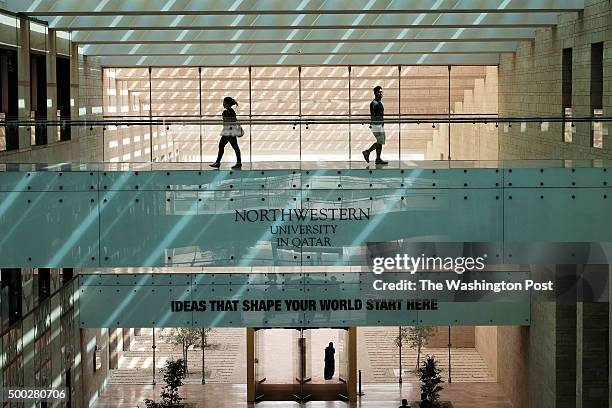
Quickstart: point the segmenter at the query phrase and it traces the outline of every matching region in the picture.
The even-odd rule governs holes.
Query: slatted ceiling
[[[231,27],[235,22],[235,16],[184,16],[177,22],[175,16],[125,16],[113,24],[114,17],[106,16],[97,16],[65,17],[56,22],[54,26],[78,30],[86,34],[90,31],[113,27],[118,30],[127,29],[158,29],[162,27],[181,30],[208,27]],[[479,26],[548,26],[558,23],[555,13],[543,13],[523,14],[509,13],[490,14],[482,18],[479,13],[470,13],[438,15],[434,14],[423,17],[418,24],[414,13],[383,14],[376,17],[376,24],[385,28],[394,27],[415,27],[428,26],[435,22],[436,25],[457,27],[475,21],[481,18]],[[283,16],[273,15],[243,15],[239,25],[242,30],[252,30],[275,29],[286,27],[292,22]],[[315,23],[326,28],[354,26],[355,18],[351,15],[305,15],[299,24],[293,24],[294,28],[309,28]]]
[[[515,51],[517,41],[533,39],[536,28],[556,25],[559,13],[579,11],[584,8],[584,0],[413,0],[409,2],[402,0],[312,0],[304,2],[258,1],[254,0],[202,2],[190,0],[109,1],[89,0],[6,0],[6,7],[14,12],[32,16],[48,21],[51,28],[71,31],[71,37],[89,55],[101,55],[104,66],[150,66],[211,65],[225,66],[240,65],[395,65],[400,64],[433,65],[498,64],[500,53]]]

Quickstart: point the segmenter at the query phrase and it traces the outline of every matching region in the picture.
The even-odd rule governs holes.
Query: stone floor
[[[277,402],[262,402],[255,404],[246,404],[246,384],[208,384],[204,385],[188,384],[181,388],[181,395],[185,398],[185,402],[192,403],[194,408],[237,408],[242,407],[271,408],[286,408],[303,406],[313,408],[340,408],[353,407],[376,408],[396,408],[403,397],[413,401],[419,397],[418,383],[404,383],[401,389],[398,385],[386,384],[368,384],[363,387],[364,395],[357,403],[331,402],[311,402],[301,405],[297,403],[285,401]],[[506,398],[498,385],[494,383],[454,383],[444,385],[445,389],[441,393],[442,400],[451,401],[455,408],[513,408],[511,404]],[[143,399],[157,397],[161,388],[158,384],[155,389],[149,385],[126,385],[110,384],[103,396],[95,403],[94,408],[105,408],[144,407]]]

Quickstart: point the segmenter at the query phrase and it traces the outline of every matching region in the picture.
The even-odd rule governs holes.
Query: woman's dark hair
[[[238,104],[236,100],[235,100],[231,97],[225,97],[223,101],[225,103],[223,104],[228,104],[230,107],[235,105],[238,106]]]

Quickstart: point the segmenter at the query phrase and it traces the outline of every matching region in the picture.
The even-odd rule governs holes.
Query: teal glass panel
[[[81,327],[187,327],[192,325],[192,314],[171,313],[170,300],[187,301],[192,299],[191,279],[189,274],[140,274],[138,275],[79,275],[80,291],[79,307]]]
[[[522,168],[504,169],[504,179],[506,187],[523,187],[527,188],[538,187],[597,187],[601,187],[612,186],[612,178],[611,173],[605,168],[550,168],[542,167],[540,168]]]
[[[503,292],[485,291],[468,293],[454,290],[426,291],[417,285],[415,290],[375,290],[374,281],[389,283],[411,281],[417,283],[424,278],[442,284],[445,280],[502,282],[523,282],[530,274],[522,272],[482,272],[459,275],[452,272],[408,273],[387,273],[380,275],[347,272],[343,273],[193,274],[79,275],[81,300],[79,308],[82,327],[319,327],[340,327],[370,325],[405,325],[416,324],[443,325],[529,325],[530,291]],[[437,302],[437,310],[422,305],[424,300]]]
[[[286,170],[263,170],[243,171],[221,170],[215,171],[177,170],[155,171],[106,171],[101,173],[100,180],[101,190],[152,190],[156,191],[177,190],[260,190],[300,189],[300,175],[298,170]]]
[[[3,267],[62,267],[97,266],[99,261],[98,230],[98,218],[97,214],[98,198],[97,192],[0,192],[0,257]]]
[[[236,210],[256,209],[270,205],[280,208],[297,208],[299,202],[294,192],[289,190],[236,191],[109,191],[102,196],[100,219],[102,266],[161,266],[237,265],[246,266],[253,265],[288,264],[296,264],[297,254],[279,254],[274,245],[275,239],[270,229],[279,222],[237,222]]]
[[[331,247],[303,247],[302,251],[322,254],[311,259],[318,260],[318,264],[338,264],[367,265],[364,250],[358,251],[355,247],[365,247],[368,243],[391,242],[477,242],[500,243],[502,239],[502,194],[492,189],[401,189],[368,191],[360,190],[322,190],[308,191],[303,207],[311,209],[333,208],[337,209],[354,208],[369,212],[370,219],[347,221],[325,222],[336,226],[334,233],[329,235]],[[348,248],[352,248],[352,256],[341,255]],[[321,222],[304,222],[313,225]],[[333,257],[334,252],[339,256]]]
[[[97,191],[98,187],[98,173],[93,171],[27,171],[23,172],[6,172],[0,173],[0,191],[10,192],[29,191],[33,192],[48,191],[69,191],[76,192]]]
[[[507,263],[540,265],[557,264],[593,264],[597,265],[608,264],[612,264],[612,242],[553,242],[539,241],[537,242],[527,241],[521,242],[504,242],[503,249]]]
[[[601,226],[612,225],[609,170],[599,167],[564,168],[547,166],[527,168],[523,161],[510,168],[359,168],[268,169],[208,171],[178,168],[149,170],[154,166],[132,166],[125,171],[100,170],[94,166],[59,166],[51,171],[41,171],[35,166],[19,166],[0,172],[0,225],[2,229],[0,252],[1,267],[250,266],[368,265],[365,253],[372,244],[387,243],[414,250],[421,244],[464,244],[485,246],[491,263],[553,263],[575,261],[585,247],[591,248],[586,263],[606,263],[611,256],[612,230]],[[370,218],[341,221],[326,219],[270,219],[269,210],[303,209],[366,212]],[[239,222],[237,212],[255,217]]]
[[[482,169],[427,169],[423,168],[403,169],[322,169],[302,170],[303,184],[303,189],[359,189],[366,190],[370,189],[411,188],[463,188],[467,187],[474,188],[492,188],[500,186],[503,175],[499,169],[492,168]]]
[[[612,199],[611,190],[607,188],[514,188],[505,190],[504,207],[504,237],[506,242],[608,242],[612,241],[612,228],[603,227],[612,225]]]

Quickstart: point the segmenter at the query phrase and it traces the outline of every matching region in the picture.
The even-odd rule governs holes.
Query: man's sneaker
[[[366,150],[365,150],[363,151],[362,152],[362,153],[366,162],[368,163],[370,162],[369,157],[370,152]]]
[[[380,165],[387,165],[388,163],[388,161],[385,161],[381,159],[377,159],[375,162],[375,164]]]
[[[230,168],[234,169],[241,169],[242,167],[242,163],[236,163],[235,165]]]
[[[209,165],[209,166],[214,168],[218,168],[220,167],[220,163],[219,162],[215,162],[215,163]]]

